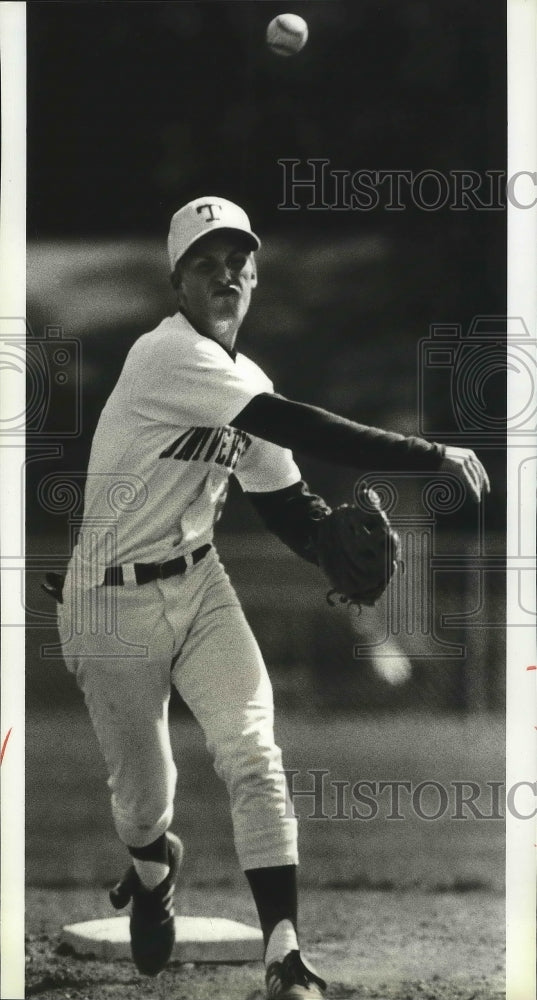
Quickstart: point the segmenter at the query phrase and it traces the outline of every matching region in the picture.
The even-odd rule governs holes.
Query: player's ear
[[[182,280],[180,265],[178,261],[174,270],[170,276],[170,281],[173,288],[177,293],[180,289]]]
[[[253,253],[251,255],[252,272],[251,281],[251,287],[254,288],[256,287],[258,282],[257,273],[257,266],[255,257]]]

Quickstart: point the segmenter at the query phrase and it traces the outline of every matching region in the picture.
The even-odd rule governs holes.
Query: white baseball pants
[[[67,576],[63,604],[58,606],[58,624],[65,662],[81,687],[108,770],[114,822],[121,841],[136,848],[150,844],[170,827],[177,774],[169,739],[167,712],[172,682],[202,726],[217,774],[225,781],[229,792],[236,850],[242,869],[297,864],[297,825],[289,799],[280,750],[274,743],[272,686],[256,641],[214,548],[184,575],[140,585],[101,586],[85,590],[72,587]]]

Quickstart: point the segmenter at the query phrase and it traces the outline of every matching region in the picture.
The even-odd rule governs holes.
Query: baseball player
[[[101,415],[92,444],[85,492],[84,519],[64,580],[49,574],[48,589],[58,598],[58,623],[65,661],[82,690],[108,770],[114,825],[131,858],[127,873],[110,894],[117,909],[132,903],[130,926],[133,959],[139,971],[152,976],[165,967],[174,945],[174,892],[183,854],[182,841],[171,831],[176,773],[168,732],[168,703],[173,683],[201,725],[214,766],[228,788],[237,856],[252,889],[265,942],[267,1000],[313,1000],[324,996],[326,984],[300,953],[297,926],[297,824],[290,806],[280,750],[274,743],[272,689],[261,654],[213,544],[213,528],[233,473],[269,527],[297,553],[314,562],[315,525],[330,509],[303,481],[291,449],[322,459],[362,469],[446,471],[461,477],[477,501],[489,486],[486,473],[473,452],[367,427],[277,394],[263,370],[236,350],[236,339],[257,281],[254,253],[261,246],[243,209],[220,197],[201,197],[184,206],[172,217],[168,241],[172,283],[177,293],[178,310],[136,341]]]

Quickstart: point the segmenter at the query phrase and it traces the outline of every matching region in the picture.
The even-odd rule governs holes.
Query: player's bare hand
[[[485,469],[473,451],[469,449],[448,445],[439,471],[451,473],[456,476],[468,487],[473,498],[477,502],[481,501],[483,493],[490,493],[490,482]]]

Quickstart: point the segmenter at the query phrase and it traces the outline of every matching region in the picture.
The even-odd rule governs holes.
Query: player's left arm
[[[310,492],[308,485],[303,479],[290,486],[267,492],[245,492],[247,496],[268,529],[295,553],[308,561],[318,565],[318,560],[315,547],[315,530],[319,520],[329,514],[331,509],[322,497]]]
[[[331,509],[321,496],[312,493],[304,480],[290,450],[254,436],[250,441],[249,446],[239,460],[234,472],[242,489],[268,529],[294,552],[306,560],[318,564],[313,544],[319,520],[329,514]]]

